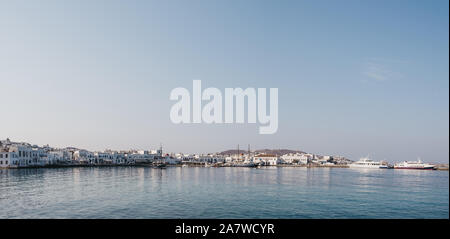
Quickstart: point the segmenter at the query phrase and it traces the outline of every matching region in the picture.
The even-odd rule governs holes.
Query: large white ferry
[[[358,161],[349,164],[349,167],[354,168],[388,168],[388,165],[382,162],[374,161],[368,158],[369,157],[366,157],[362,158]]]
[[[427,170],[431,170],[435,169],[435,166],[431,164],[421,163],[423,162],[419,159],[418,161],[406,161],[399,163],[397,163],[394,165],[394,169],[416,169]]]

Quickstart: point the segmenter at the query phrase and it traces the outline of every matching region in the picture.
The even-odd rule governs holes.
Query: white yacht
[[[365,158],[362,158],[358,161],[349,164],[349,167],[354,168],[388,168],[388,165],[382,162],[373,161],[367,157],[363,157]]]
[[[405,161],[394,165],[394,169],[416,169],[427,170],[431,170],[435,169],[435,166],[431,164],[421,163],[423,162],[419,159],[418,161]]]

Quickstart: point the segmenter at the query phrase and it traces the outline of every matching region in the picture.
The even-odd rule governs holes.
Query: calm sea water
[[[142,167],[100,167],[94,168],[27,169],[0,170],[0,218],[449,218],[449,171],[381,170],[333,168],[221,168],[175,167],[162,170]]]

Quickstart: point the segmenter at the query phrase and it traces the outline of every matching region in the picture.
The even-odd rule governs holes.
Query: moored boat
[[[418,161],[405,161],[400,163],[396,163],[394,166],[394,169],[410,169],[429,170],[433,170],[435,169],[435,165],[424,163],[419,159]]]
[[[369,168],[386,169],[390,167],[385,163],[371,160],[367,157],[363,157],[365,158],[362,158],[358,161],[354,162],[350,164],[349,165],[350,168]]]

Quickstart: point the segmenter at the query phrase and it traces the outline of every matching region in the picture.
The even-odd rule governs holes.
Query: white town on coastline
[[[385,168],[430,169],[436,169],[435,165],[423,164],[420,160],[417,162],[402,162],[393,166],[384,161],[378,162],[373,161],[367,158],[363,158],[356,162],[340,156],[323,156],[300,151],[284,150],[274,151],[277,153],[269,152],[272,150],[266,150],[250,151],[250,147],[246,150],[231,150],[220,153],[202,154],[189,154],[177,153],[163,154],[162,147],[154,150],[126,150],[119,151],[109,150],[92,152],[87,150],[72,147],[62,148],[54,148],[47,145],[39,146],[24,142],[14,142],[9,139],[4,140],[0,140],[0,168],[54,167],[81,166],[126,166],[124,165],[150,166],[163,168],[167,166],[193,166],[216,167],[250,167],[273,166],[298,166],[321,167],[352,167]],[[448,169],[448,165],[443,167]]]

